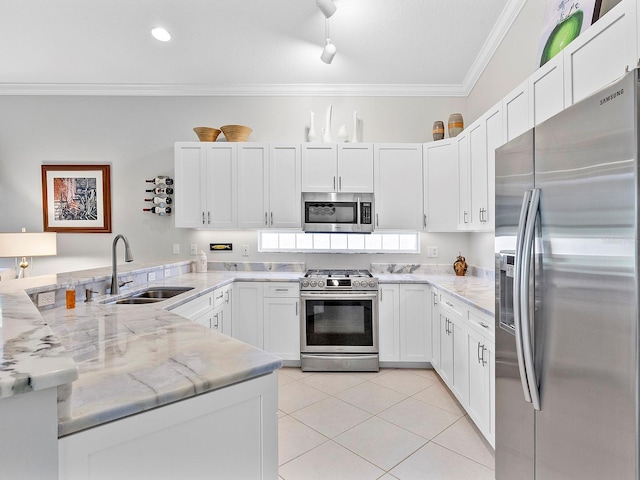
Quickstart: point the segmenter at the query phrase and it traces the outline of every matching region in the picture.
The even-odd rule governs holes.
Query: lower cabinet
[[[379,353],[381,362],[414,362],[425,363],[430,361],[431,355],[431,325],[430,288],[423,284],[381,284],[379,295]]]
[[[212,313],[211,324],[210,328],[211,328],[227,335],[232,335],[232,285],[228,285],[215,290],[213,291],[213,299],[214,307]]]
[[[199,324],[228,335],[232,334],[232,312],[231,297],[232,285],[226,285],[177,307],[171,310],[171,312],[189,319]]]
[[[300,361],[300,321],[299,312],[300,308],[299,287],[297,283],[291,282],[234,282],[232,335],[233,337],[279,356],[284,360],[293,361]]]
[[[452,392],[490,443],[495,446],[495,422],[494,413],[495,407],[494,374],[495,362],[494,358],[493,321],[489,316],[438,290],[433,287],[431,301],[433,316],[431,363]]]

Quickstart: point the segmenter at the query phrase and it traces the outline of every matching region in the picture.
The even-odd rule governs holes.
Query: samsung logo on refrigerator
[[[614,99],[615,98],[624,94],[624,89],[621,89],[606,97],[605,97],[600,100],[600,105],[602,105]]]

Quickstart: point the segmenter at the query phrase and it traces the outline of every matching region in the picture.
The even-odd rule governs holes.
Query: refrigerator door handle
[[[525,366],[531,399],[535,410],[540,410],[540,399],[531,338],[531,324],[529,298],[529,283],[531,272],[531,257],[533,248],[536,220],[539,207],[540,195],[540,189],[537,188],[533,190],[527,216],[527,223],[524,236],[522,255],[522,273],[519,279],[521,284],[520,289],[520,307],[522,343],[524,348],[524,354]]]
[[[516,349],[518,364],[519,374],[523,390],[525,401],[531,403],[532,400],[527,379],[523,349],[521,321],[521,290],[520,292],[521,284],[520,279],[522,275],[522,255],[525,229],[527,220],[527,214],[532,194],[532,190],[528,190],[524,193],[519,220],[516,243],[514,276],[513,297],[513,311]]]

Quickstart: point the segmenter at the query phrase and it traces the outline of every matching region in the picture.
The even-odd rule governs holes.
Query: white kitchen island
[[[277,478],[277,369],[282,365],[280,358],[164,310],[169,301],[151,305],[120,305],[78,302],[75,309],[55,308],[39,312],[25,292],[32,293],[58,287],[65,281],[54,275],[4,283],[0,284],[0,305],[2,309],[2,351],[4,363],[0,378],[3,427],[6,417],[13,417],[18,430],[2,436],[2,477],[19,479],[182,478]],[[179,284],[190,280],[197,284],[190,295],[198,295],[203,284],[226,282],[225,275],[206,274],[195,279],[189,274],[180,279]],[[14,435],[21,438],[19,447],[12,448]],[[24,451],[23,458],[10,458],[18,450]]]

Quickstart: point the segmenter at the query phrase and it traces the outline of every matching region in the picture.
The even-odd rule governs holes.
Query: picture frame
[[[42,182],[43,222],[44,232],[75,233],[111,233],[110,165],[86,164],[65,164],[61,165],[43,164],[41,168]]]
[[[602,0],[547,0],[543,26],[540,38],[537,58],[539,62],[538,67],[541,67],[562,50],[565,46],[590,27],[599,18]]]

